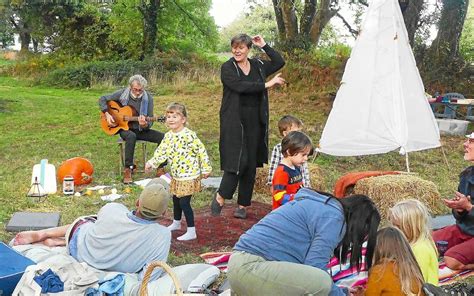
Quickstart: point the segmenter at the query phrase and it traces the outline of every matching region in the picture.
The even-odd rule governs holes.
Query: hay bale
[[[268,166],[265,166],[261,168],[257,168],[254,188],[254,192],[257,193],[268,195],[270,195],[270,186],[265,184],[267,184],[268,172]]]
[[[313,163],[308,163],[309,173],[310,171],[310,176],[311,188],[320,191],[325,191],[324,184],[324,175],[323,175],[319,166]]]
[[[265,194],[270,195],[270,187],[267,183],[268,173],[268,166],[264,166],[263,168],[257,168],[256,175],[254,190],[255,193]],[[310,176],[311,188],[318,190],[323,190],[324,179],[320,169],[318,165],[312,163],[308,163],[309,173],[310,171]]]
[[[440,196],[436,186],[433,182],[424,180],[416,176],[408,174],[401,174],[399,175],[388,175],[366,178],[358,181],[354,188],[354,194],[362,194],[371,198],[378,208],[383,221],[387,219],[388,209],[395,205],[399,201],[412,198],[420,201],[427,207],[431,214],[439,214],[443,212],[443,208]]]

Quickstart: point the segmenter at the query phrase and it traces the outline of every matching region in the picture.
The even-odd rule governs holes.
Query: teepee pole
[[[410,173],[409,161],[408,152],[406,152],[405,155],[406,162],[407,172]]]

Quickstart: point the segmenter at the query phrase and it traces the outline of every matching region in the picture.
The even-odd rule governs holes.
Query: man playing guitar
[[[129,129],[120,129],[118,132],[120,136],[125,142],[125,163],[123,183],[127,184],[133,182],[132,175],[135,146],[137,140],[142,140],[159,144],[163,140],[164,134],[158,131],[151,129],[153,122],[146,119],[153,116],[153,98],[151,94],[144,89],[147,87],[147,81],[142,75],[133,75],[129,80],[129,87],[119,90],[111,94],[100,97],[99,102],[100,110],[103,112],[108,125],[112,127],[116,125],[116,121],[109,111],[109,107],[107,103],[110,101],[115,101],[119,103],[123,106],[130,106],[138,112],[138,121],[130,121],[128,124]]]

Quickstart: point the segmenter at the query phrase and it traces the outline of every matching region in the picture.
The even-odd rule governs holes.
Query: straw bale
[[[440,196],[436,186],[433,182],[424,180],[419,177],[409,174],[402,174],[398,175],[388,175],[366,178],[358,181],[354,188],[354,194],[362,194],[371,198],[377,206],[382,217],[382,220],[386,220],[388,209],[394,205],[399,201],[412,198],[420,201],[427,207],[431,214],[439,214],[443,212],[443,208]]]
[[[266,194],[270,195],[270,187],[267,183],[268,173],[268,166],[264,166],[263,168],[257,168],[255,184],[254,188],[254,192],[262,194]],[[318,190],[323,190],[324,179],[320,169],[318,165],[312,163],[308,163],[309,173],[310,171],[310,176],[311,188]]]

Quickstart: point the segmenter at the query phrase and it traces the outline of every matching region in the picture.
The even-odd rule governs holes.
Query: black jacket
[[[242,80],[239,73],[238,66],[234,58],[229,59],[221,67],[221,79],[223,86],[223,96],[220,111],[220,157],[221,169],[228,172],[238,173],[244,135],[243,126],[241,122],[240,111],[240,94],[258,92],[262,94],[260,110],[260,120],[262,124],[264,132],[264,136],[258,144],[257,166],[261,166],[268,161],[268,133],[269,111],[268,94],[265,86],[266,78],[283,67],[285,63],[281,55],[273,49],[268,44],[263,47],[263,49],[272,61],[263,61],[259,59],[249,59],[252,69],[258,69],[260,77],[259,81],[251,82]]]
[[[456,224],[458,225],[462,232],[470,235],[474,237],[474,208],[469,211],[464,211],[460,213],[455,210],[451,210],[456,220]],[[460,178],[460,182],[458,187],[458,191],[463,194],[471,197],[471,204],[474,197],[474,165],[466,169],[461,173]]]

